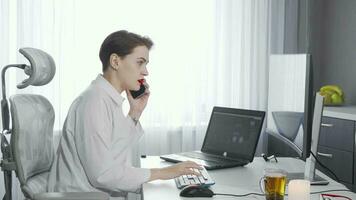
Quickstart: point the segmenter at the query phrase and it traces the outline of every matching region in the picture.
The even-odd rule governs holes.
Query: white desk
[[[226,169],[212,170],[208,171],[210,175],[215,181],[215,185],[210,188],[216,193],[244,194],[254,192],[261,193],[259,186],[259,181],[263,174],[263,168],[279,168],[284,169],[288,172],[300,172],[304,171],[304,162],[300,160],[292,158],[278,158],[278,163],[272,162],[266,162],[260,157],[256,157],[253,162],[243,167],[238,167]],[[143,185],[143,200],[157,200],[180,199],[193,199],[191,198],[184,198],[179,196],[180,190],[177,189],[174,180],[157,180]],[[141,158],[141,167],[146,168],[157,168],[171,165],[171,163],[163,161],[156,156],[149,156],[146,158]],[[319,175],[331,182],[326,186],[311,186],[311,192],[321,191],[333,189],[346,189],[346,187],[341,184],[337,183],[326,176],[318,172]],[[250,196],[241,198],[224,196],[216,196],[208,199],[257,199],[264,200],[265,197],[252,195]],[[328,192],[335,194],[342,194],[356,200],[356,194],[349,192]],[[319,200],[319,194],[311,194],[311,200]],[[193,198],[198,200],[203,198]],[[283,199],[287,200],[288,196]],[[289,191],[287,187],[285,191]]]

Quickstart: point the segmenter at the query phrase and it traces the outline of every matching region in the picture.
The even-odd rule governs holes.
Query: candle
[[[306,180],[291,180],[288,185],[288,200],[310,200],[310,181]]]

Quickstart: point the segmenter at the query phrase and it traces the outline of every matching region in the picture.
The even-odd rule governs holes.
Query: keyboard
[[[184,175],[174,178],[177,188],[180,189],[186,186],[191,185],[204,185],[209,186],[215,184],[215,183],[208,173],[206,169],[203,167],[204,168],[200,170],[198,169],[192,169],[196,171],[196,172],[200,172],[201,174],[200,176],[192,175]]]

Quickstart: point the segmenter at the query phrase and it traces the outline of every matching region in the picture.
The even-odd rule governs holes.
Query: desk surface
[[[278,158],[279,163],[271,162],[266,162],[260,157],[256,157],[253,162],[243,167],[237,167],[226,169],[212,170],[208,171],[210,175],[214,180],[217,183],[210,188],[216,193],[244,194],[254,192],[261,193],[259,186],[259,181],[263,174],[263,169],[268,168],[280,168],[285,170],[288,172],[300,172],[304,171],[304,162],[300,160],[292,158]],[[174,180],[159,180],[150,182],[143,185],[143,200],[155,200],[178,199],[193,199],[191,198],[184,198],[179,196],[180,191],[176,187]],[[162,160],[156,156],[149,156],[146,158],[141,158],[141,167],[146,168],[157,168],[171,165],[171,163]],[[318,172],[318,174],[331,182],[326,186],[311,186],[311,192],[321,191],[335,189],[347,189],[343,185],[331,180],[325,175]],[[266,197],[256,196],[251,196],[241,198],[221,196],[216,196],[208,199],[259,199],[264,200]],[[356,199],[356,194],[351,192],[329,192],[329,193],[346,195],[352,199]],[[319,194],[311,194],[311,200],[319,200]],[[193,198],[198,200],[203,198]],[[289,191],[287,187],[285,191]],[[289,198],[285,197],[286,200]]]

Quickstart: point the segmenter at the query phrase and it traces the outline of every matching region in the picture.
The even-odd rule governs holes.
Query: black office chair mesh
[[[48,200],[69,200],[73,199],[80,200],[105,200],[109,199],[108,194],[99,192],[85,192],[47,193],[47,185],[49,172],[54,159],[53,132],[53,128],[55,116],[54,110],[50,102],[44,97],[40,95],[30,94],[18,94],[10,97],[11,113],[11,123],[12,127],[10,130],[10,115],[8,101],[6,98],[5,75],[6,70],[12,67],[23,69],[29,77],[17,85],[17,88],[21,89],[30,85],[35,86],[40,86],[49,83],[53,78],[55,74],[55,64],[53,58],[48,54],[41,50],[33,48],[22,48],[19,50],[29,61],[31,65],[22,64],[8,65],[2,68],[2,95],[1,106],[3,130],[1,134],[1,149],[3,156],[1,163],[1,167],[4,173],[5,194],[3,200],[12,200],[11,188],[12,186],[12,171],[15,171],[20,183],[22,191],[26,199],[41,200],[47,199]]]

